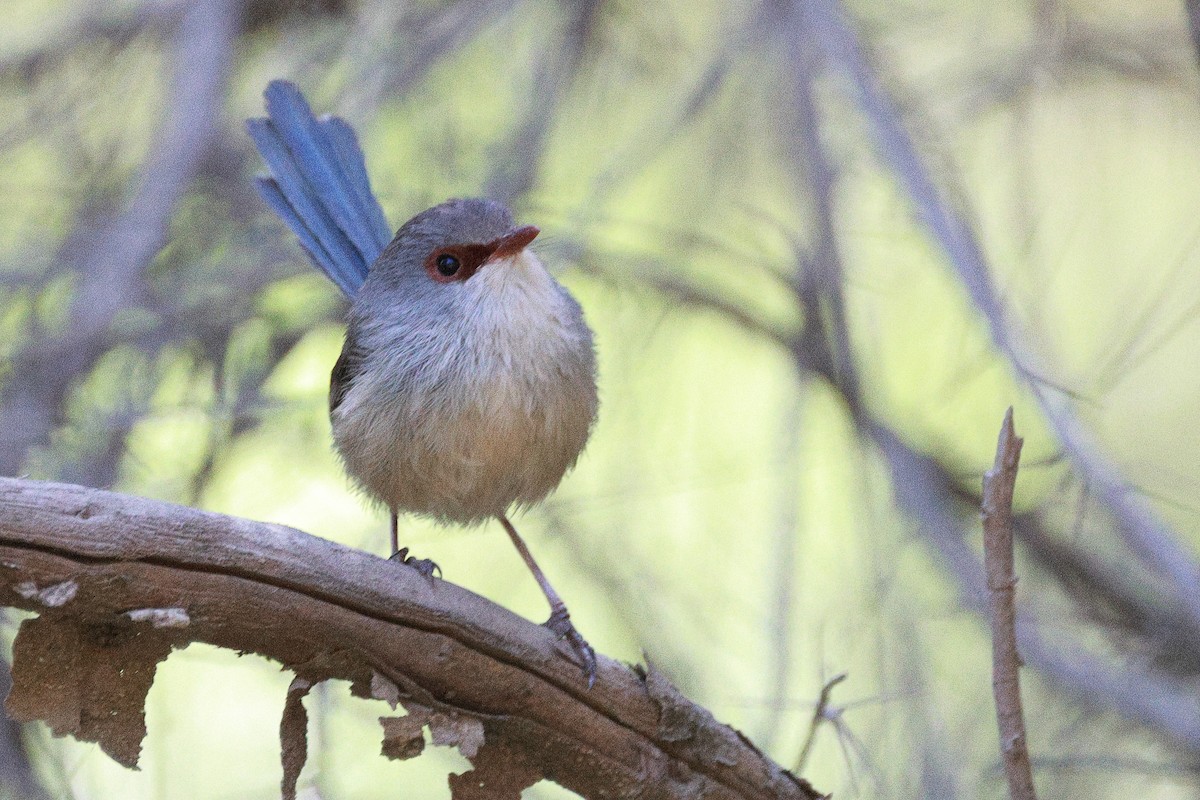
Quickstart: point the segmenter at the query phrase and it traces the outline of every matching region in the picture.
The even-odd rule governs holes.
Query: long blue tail
[[[268,117],[247,120],[248,131],[273,174],[254,181],[262,197],[290,227],[317,266],[349,297],[353,297],[361,286],[372,263],[390,241],[392,232],[370,186],[363,155],[352,127],[339,117],[326,117],[318,121],[298,88],[289,81],[272,80],[264,92]]]

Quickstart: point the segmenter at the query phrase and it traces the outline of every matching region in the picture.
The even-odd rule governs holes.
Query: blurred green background
[[[100,486],[280,523],[383,555],[387,520],[353,492],[331,449],[326,407],[329,371],[341,347],[343,300],[252,191],[261,167],[241,120],[262,114],[261,90],[275,76],[296,80],[318,111],[341,114],[359,130],[374,186],[393,225],[448,196],[490,195],[544,230],[535,248],[581,302],[598,338],[602,410],[590,447],[550,501],[516,521],[588,638],[604,654],[633,663],[649,658],[688,694],[789,766],[796,766],[823,684],[843,672],[801,773],[834,797],[1003,798],[986,621],[976,613],[977,491],[1008,405],[1026,442],[1017,502],[1029,527],[1018,540],[1019,596],[1045,650],[1026,652],[1025,697],[1037,781],[1044,798],[1194,797],[1200,760],[1200,624],[1186,618],[1187,587],[1173,583],[1131,542],[1111,491],[1046,418],[1050,408],[1094,437],[1099,455],[1189,558],[1200,543],[1200,249],[1200,86],[1186,3],[1170,2],[637,2],[633,0],[444,2],[231,0],[84,2],[4,0],[0,50],[0,472]],[[28,756],[45,796],[82,798],[272,798],[279,792],[278,721],[289,676],[267,661],[194,645],[168,659],[151,691],[141,772],[123,771],[96,748],[25,729]],[[467,762],[439,747],[410,762],[379,757],[381,704],[352,699],[341,683],[311,695],[312,742],[304,798],[448,797],[444,775]],[[462,531],[408,518],[400,538],[454,581],[540,622],[545,601],[497,525]],[[880,112],[864,103],[838,31],[851,32],[943,204],[978,237],[1004,318],[990,320],[965,287],[963,266],[926,228],[930,198],[902,179],[903,159],[878,139]],[[568,796],[544,784],[528,797]],[[1000,329],[1021,346],[996,346]]]

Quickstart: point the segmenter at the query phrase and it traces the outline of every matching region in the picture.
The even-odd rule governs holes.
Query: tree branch
[[[180,20],[176,38],[178,50],[171,97],[155,146],[146,162],[137,187],[123,212],[97,229],[81,224],[68,238],[59,258],[79,274],[79,283],[70,311],[70,328],[35,337],[14,360],[12,373],[20,377],[5,384],[0,425],[0,474],[17,474],[31,446],[46,442],[57,424],[68,391],[110,347],[109,327],[120,311],[145,300],[144,270],[165,242],[170,218],[192,181],[213,138],[237,29],[239,0],[205,0],[189,4]]]
[[[1093,708],[1112,711],[1167,738],[1174,745],[1189,752],[1200,752],[1200,702],[1186,683],[1126,659],[1118,665],[1089,653],[1083,640],[1059,630],[1046,635],[1035,617],[1023,612],[1017,632],[1020,650],[1036,669],[1082,703]],[[976,555],[968,545],[953,500],[956,494],[955,480],[942,465],[906,445],[894,431],[872,420],[864,428],[888,465],[896,491],[896,504],[915,520],[919,520],[922,533],[939,554],[944,565],[959,586],[964,606],[984,615],[985,578]]]
[[[993,341],[1027,383],[1076,470],[1113,513],[1131,550],[1170,582],[1194,624],[1200,625],[1200,567],[1193,552],[1144,499],[1140,498],[1057,393],[1051,394],[1030,368],[1032,359],[1022,337],[1010,328],[1004,305],[995,287],[983,247],[961,214],[947,201],[931,177],[891,98],[882,88],[838,0],[818,0],[810,6],[822,31],[821,39],[831,60],[842,67],[857,91],[859,105],[872,126],[881,158],[891,168],[923,223],[941,246],[971,299],[988,324]]]
[[[1011,406],[1006,412],[999,439],[993,468],[983,478],[983,500],[984,556],[989,601],[993,656],[993,687],[1003,762],[1012,800],[1036,800],[1029,757],[1019,681],[1019,669],[1022,663],[1017,649],[1012,505],[1019,461],[1023,440],[1014,434],[1013,414]]]
[[[549,777],[585,797],[818,798],[811,786],[768,760],[748,740],[684,698],[662,674],[601,658],[596,687],[588,691],[570,652],[545,629],[453,584],[428,579],[401,565],[291,529],[84,487],[0,478],[0,603],[42,613],[24,624],[14,647],[14,690],[7,703],[10,715],[47,720],[56,732],[94,740],[122,763],[135,765],[145,730],[141,707],[158,661],[194,640],[275,659],[313,683],[330,678],[349,679],[356,693],[406,705],[410,716],[451,738],[476,766],[472,776],[494,775],[499,752],[518,758],[524,774]],[[391,729],[385,746],[399,753],[412,737],[397,743]]]

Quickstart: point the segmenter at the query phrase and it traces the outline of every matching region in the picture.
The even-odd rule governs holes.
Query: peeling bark
[[[17,641],[10,715],[48,721],[56,732],[96,741],[120,763],[134,766],[145,731],[142,707],[157,665],[172,649],[196,641],[275,659],[297,674],[281,730],[287,776],[294,781],[304,757],[302,692],[329,677],[349,680],[356,695],[406,707],[410,717],[383,719],[384,752],[391,757],[416,756],[422,728],[428,726],[433,744],[457,746],[474,768],[450,779],[455,798],[518,797],[523,787],[547,778],[585,797],[694,798],[818,798],[812,786],[770,761],[741,735],[686,699],[662,676],[600,658],[596,686],[589,692],[571,653],[549,631],[451,583],[428,579],[408,567],[290,529],[83,487],[0,478],[0,603],[42,613],[23,625]]]

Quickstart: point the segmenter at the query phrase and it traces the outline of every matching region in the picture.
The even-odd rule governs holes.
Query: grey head
[[[421,286],[430,287],[429,278],[436,284],[451,284],[469,281],[486,262],[519,252],[538,234],[534,226],[515,227],[512,215],[504,205],[488,199],[449,199],[420,213],[406,222],[371,267],[368,280],[376,289]]]

